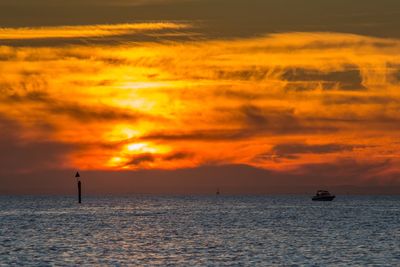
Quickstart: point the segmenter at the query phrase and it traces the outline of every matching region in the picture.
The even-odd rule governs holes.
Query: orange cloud
[[[17,137],[24,142],[40,139],[72,145],[76,149],[64,151],[69,166],[84,169],[174,169],[204,165],[243,164],[276,171],[298,172],[311,169],[309,163],[335,167],[337,163],[354,161],[374,166],[378,162],[386,162],[375,174],[398,171],[394,164],[398,162],[400,109],[400,41],[337,33],[287,33],[247,39],[225,40],[200,40],[180,42],[140,42],[133,44],[54,47],[25,47],[17,48],[6,46],[0,47],[0,67],[3,71],[0,75],[0,114],[22,127]],[[184,26],[177,24],[161,24],[150,25],[117,25],[85,27],[65,27],[49,29],[5,29],[0,35],[16,38],[26,31],[29,38],[116,35],[122,32]]]
[[[124,24],[85,25],[75,26],[57,26],[34,28],[0,28],[0,39],[7,40],[11,39],[15,40],[26,39],[64,38],[93,37],[115,36],[117,35],[132,34],[149,31],[162,30],[175,30],[189,28],[188,24],[175,23],[169,22],[160,22],[158,23],[146,23]]]

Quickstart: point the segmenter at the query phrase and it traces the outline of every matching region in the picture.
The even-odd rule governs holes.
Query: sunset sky
[[[74,176],[76,169],[81,172],[85,192],[92,194],[159,193],[214,193],[218,187],[225,193],[313,193],[321,187],[343,193],[400,193],[400,2],[396,0],[144,0],[0,0],[0,194],[72,194],[75,189]]]

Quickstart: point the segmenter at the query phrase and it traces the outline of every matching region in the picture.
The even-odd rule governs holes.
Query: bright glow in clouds
[[[64,160],[55,168],[106,169],[173,169],[213,164],[245,164],[263,168],[302,174],[306,164],[333,163],[351,159],[357,162],[382,163],[382,167],[369,172],[364,178],[387,177],[398,171],[400,142],[400,41],[336,33],[287,33],[247,39],[225,40],[201,40],[174,42],[138,42],[133,44],[44,47],[0,47],[0,116],[18,124],[21,129],[15,142],[28,143],[43,140],[71,146],[71,150],[61,151]],[[0,38],[32,38],[118,35],[135,29],[180,28],[182,24],[153,24],[95,26],[94,32],[90,26],[34,29],[4,29],[0,31]]]

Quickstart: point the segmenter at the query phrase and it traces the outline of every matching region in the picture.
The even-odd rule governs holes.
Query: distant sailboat
[[[219,188],[217,188],[216,195],[220,195],[220,191]]]

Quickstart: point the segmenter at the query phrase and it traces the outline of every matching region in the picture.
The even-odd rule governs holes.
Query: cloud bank
[[[350,34],[322,33],[282,33],[250,38],[219,40],[204,40],[200,38],[191,40],[124,42],[111,45],[91,43],[78,45],[23,47],[5,45],[0,47],[0,114],[3,119],[2,128],[15,127],[12,133],[3,132],[0,145],[13,152],[1,154],[3,163],[14,162],[13,157],[27,150],[25,162],[32,162],[23,167],[11,165],[9,171],[14,173],[53,169],[58,170],[74,168],[109,171],[172,170],[213,166],[244,165],[263,170],[263,175],[283,175],[287,177],[302,177],[317,175],[333,181],[337,179],[348,179],[348,184],[379,183],[398,183],[399,164],[400,86],[400,40],[375,38]],[[129,32],[173,29],[184,35],[180,30],[190,26],[170,23],[138,24],[17,29],[2,29],[0,36],[12,39],[31,38],[76,38],[94,36],[117,36]],[[373,166],[363,170],[351,166]],[[50,157],[36,156],[39,150]],[[344,169],[332,175],[334,168]]]

